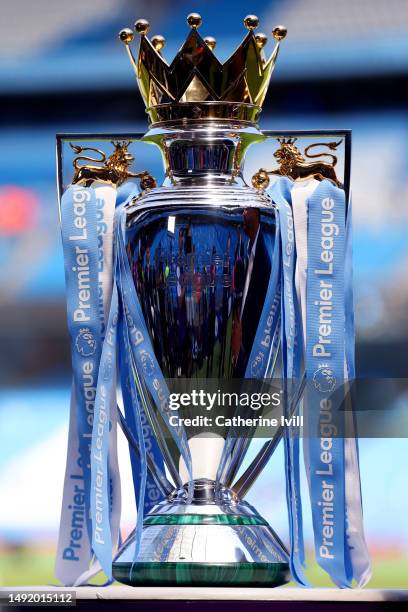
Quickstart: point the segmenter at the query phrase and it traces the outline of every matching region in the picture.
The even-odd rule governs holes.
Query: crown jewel
[[[210,112],[205,111],[205,116],[220,116],[220,109],[232,104],[237,119],[248,114],[242,111],[241,105],[251,105],[260,111],[278,55],[280,42],[286,35],[286,27],[278,26],[272,31],[276,44],[270,58],[265,57],[264,48],[267,42],[267,35],[253,32],[259,26],[259,19],[253,15],[248,15],[243,21],[248,32],[243,41],[226,62],[222,64],[213,52],[216,46],[216,40],[210,36],[202,38],[198,30],[202,23],[201,15],[192,12],[187,18],[187,22],[191,29],[184,43],[170,64],[162,57],[161,51],[165,45],[165,39],[160,35],[153,36],[150,40],[147,36],[151,25],[145,20],[139,19],[135,24],[135,31],[141,35],[139,53],[137,61],[129,46],[134,37],[132,29],[126,28],[119,33],[120,40],[125,44],[130,59],[135,71],[140,91],[152,120],[161,120],[159,107],[189,105],[194,118],[202,117],[205,104]]]

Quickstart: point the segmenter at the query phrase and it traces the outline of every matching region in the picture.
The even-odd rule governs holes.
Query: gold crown
[[[135,22],[135,31],[141,35],[139,54],[137,62],[129,46],[134,37],[134,32],[129,28],[123,29],[118,36],[125,45],[136,75],[140,91],[152,121],[182,118],[208,118],[226,117],[256,121],[260,111],[278,55],[280,42],[288,33],[284,26],[274,27],[273,36],[276,42],[275,47],[269,59],[265,58],[264,48],[267,42],[267,35],[253,32],[259,26],[259,19],[253,15],[249,15],[243,20],[248,33],[240,45],[226,62],[222,65],[213,52],[217,43],[213,37],[202,38],[198,31],[202,21],[201,16],[193,12],[186,18],[191,30],[188,37],[169,66],[161,54],[165,41],[164,37],[156,35],[149,40],[147,36],[150,26],[148,21],[142,19]]]

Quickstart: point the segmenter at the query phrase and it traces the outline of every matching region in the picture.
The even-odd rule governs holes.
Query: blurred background
[[[134,0],[2,0],[0,13],[0,345],[0,585],[51,583],[62,492],[68,424],[70,368],[64,297],[64,272],[58,222],[55,170],[55,132],[104,132],[145,131],[145,111],[125,52],[116,33],[142,16],[151,21],[151,33],[162,33],[168,41],[164,54],[170,61],[187,34],[186,14],[197,10],[203,17],[202,34],[217,37],[217,56],[224,61],[245,36],[242,19],[249,11],[261,17],[260,30],[269,34],[276,23],[284,23],[288,29],[260,122],[264,129],[353,129],[352,184],[353,196],[355,301],[358,338],[357,365],[360,376],[406,377],[408,340],[408,3],[404,0],[244,0],[227,1]],[[370,586],[408,588],[408,495],[406,463],[407,439],[361,440],[360,449],[366,529],[374,570]],[[279,453],[250,496],[284,538],[287,533],[282,461]],[[132,524],[132,498],[123,446],[125,526]],[[329,584],[311,561],[311,575],[317,584]],[[310,516],[306,513],[306,541],[311,548]]]

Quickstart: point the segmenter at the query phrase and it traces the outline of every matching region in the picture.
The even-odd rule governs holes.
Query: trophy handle
[[[250,465],[235,484],[231,488],[237,496],[242,500],[253,485],[260,474],[269,461],[282,437],[283,432],[283,428],[280,428],[273,438],[264,444]]]
[[[281,426],[276,433],[274,437],[263,445],[261,449],[248,467],[232,488],[234,492],[240,499],[244,498],[247,493],[253,485],[260,474],[269,461],[283,435],[284,427]],[[294,400],[291,405],[289,415],[292,416],[303,394],[306,383],[306,376],[304,375],[301,381]]]
[[[268,170],[261,168],[252,176],[252,186],[256,189],[266,189],[269,185],[269,175],[282,176],[286,176],[294,180],[312,178],[312,177],[320,181],[325,179],[329,180],[338,187],[342,188],[343,184],[337,177],[335,169],[337,162],[337,156],[327,152],[323,149],[327,148],[332,151],[336,151],[338,146],[344,141],[341,139],[337,142],[318,142],[310,144],[305,148],[303,154],[301,152],[295,144],[297,138],[276,138],[281,147],[274,153],[274,157],[278,160],[278,169]],[[308,162],[305,158],[321,158],[324,157],[330,157],[330,163],[321,159],[315,162]],[[311,155],[308,151],[316,147],[324,150]]]
[[[146,453],[147,464],[147,468],[156,485],[165,498],[174,491],[174,486],[169,481],[164,474],[153,460],[149,453]],[[132,449],[138,456],[140,459],[140,449],[138,444],[132,433],[128,427],[125,419],[120,409],[117,406],[118,421],[123,433]]]
[[[129,170],[134,158],[127,150],[130,144],[141,141],[143,134],[138,132],[121,134],[115,133],[60,133],[56,135],[56,164],[58,203],[64,191],[69,184],[82,182],[84,184],[87,179],[91,184],[94,180],[118,186],[128,179],[135,178],[139,179],[142,190],[154,187],[156,182],[154,178],[146,171],[135,174]],[[108,144],[114,147],[113,153],[108,155],[99,148],[101,143]],[[85,151],[90,151],[100,156],[100,160],[81,155]],[[92,163],[85,165],[79,165],[78,161],[87,161]],[[69,150],[70,154],[67,159],[66,154]],[[72,152],[80,156],[73,157]],[[72,168],[74,168],[74,177],[72,177]],[[90,146],[94,144],[99,146]]]
[[[273,175],[288,176],[295,180],[313,176],[319,180],[328,179],[344,190],[346,195],[346,206],[348,206],[350,191],[351,155],[351,130],[317,130],[277,131],[263,130],[263,134],[269,139],[275,139],[279,145],[279,149],[274,155],[278,167],[272,171],[261,168],[252,176],[252,186],[257,189],[267,189],[269,182],[269,176]],[[325,148],[335,152],[341,144],[344,160],[344,169],[340,178],[336,174],[335,167],[338,161],[337,156],[324,150]],[[316,139],[306,146],[303,153],[296,147],[295,143],[299,138]],[[324,161],[320,159],[315,162],[308,162],[307,159],[329,157],[331,162]],[[318,153],[309,153],[310,149],[316,147],[324,148]],[[332,138],[331,142],[322,142],[321,138]],[[285,155],[286,149],[290,155]]]

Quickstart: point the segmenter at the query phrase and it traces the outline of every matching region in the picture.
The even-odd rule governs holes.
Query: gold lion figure
[[[326,143],[314,143],[305,148],[303,156],[295,144],[297,138],[278,138],[281,147],[274,152],[274,156],[277,160],[279,164],[279,168],[275,170],[269,171],[262,168],[252,177],[252,183],[255,188],[264,189],[269,185],[269,175],[286,176],[295,180],[310,177],[312,176],[318,180],[329,179],[336,185],[342,189],[343,184],[337,179],[335,168],[337,161],[337,156],[326,152],[311,154],[308,152],[315,147],[327,147],[331,150],[335,151],[342,141]],[[332,163],[321,160],[313,162],[306,161],[305,158],[330,157]]]
[[[147,171],[136,174],[130,171],[129,168],[134,159],[128,148],[131,141],[111,141],[114,146],[114,151],[108,158],[102,150],[92,147],[84,147],[70,143],[71,148],[78,156],[73,159],[73,166],[75,171],[71,184],[76,185],[82,184],[86,187],[90,187],[94,181],[111,184],[118,187],[130,178],[139,178],[141,189],[152,188],[158,186],[155,180]],[[100,156],[100,159],[80,154],[86,151],[91,151]],[[83,161],[94,163],[89,164],[78,164]]]

